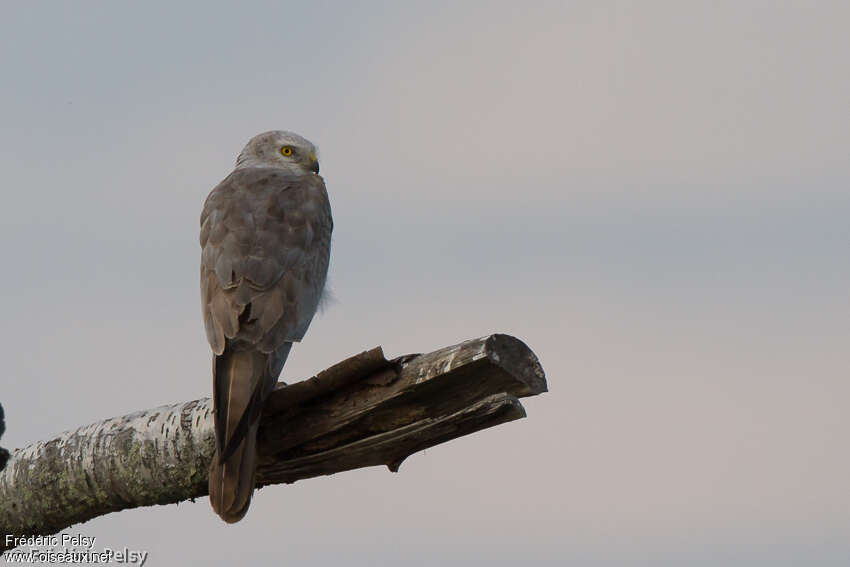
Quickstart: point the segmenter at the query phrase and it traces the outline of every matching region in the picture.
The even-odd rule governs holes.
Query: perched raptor
[[[262,406],[274,386],[294,342],[301,341],[317,309],[325,283],[329,260],[332,220],[328,196],[312,143],[296,134],[284,131],[271,131],[252,137],[238,157],[234,171],[209,193],[201,217],[201,295],[206,334],[213,352],[213,389],[216,453],[210,468],[209,489],[212,507],[225,522],[236,522],[246,514],[255,485],[257,432]]]

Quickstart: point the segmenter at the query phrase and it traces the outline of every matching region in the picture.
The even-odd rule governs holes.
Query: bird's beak
[[[317,174],[319,173],[319,163],[314,153],[310,153],[310,170]]]

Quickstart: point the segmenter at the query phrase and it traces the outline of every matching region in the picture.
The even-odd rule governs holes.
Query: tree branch
[[[388,362],[379,347],[341,362],[311,378],[288,386],[279,384],[264,408],[259,434],[258,486],[283,483],[374,465],[386,465],[394,472],[409,454],[476,431],[526,416],[517,398],[547,391],[543,370],[533,352],[519,340],[506,335],[491,335],[420,355],[409,355]],[[92,424],[13,452],[5,470],[0,473],[0,533],[16,535],[47,535],[106,513],[141,506],[173,503],[206,495],[208,467],[215,449],[211,399],[203,399],[142,411]]]

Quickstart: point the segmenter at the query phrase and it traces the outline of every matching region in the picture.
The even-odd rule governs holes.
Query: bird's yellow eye
[[[280,151],[282,155],[287,156],[291,156],[293,152],[293,148],[290,146],[283,146]]]

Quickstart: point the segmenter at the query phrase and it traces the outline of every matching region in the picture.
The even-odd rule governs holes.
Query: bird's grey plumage
[[[301,341],[317,309],[327,274],[332,226],[329,202],[323,179],[319,176],[314,146],[302,137],[288,132],[274,131],[254,136],[239,156],[236,169],[208,195],[201,217],[201,293],[206,334],[214,354],[213,381],[217,451],[210,472],[210,497],[214,510],[228,522],[239,521],[247,510],[255,482],[256,458],[256,434],[263,403],[276,382],[293,342]]]

